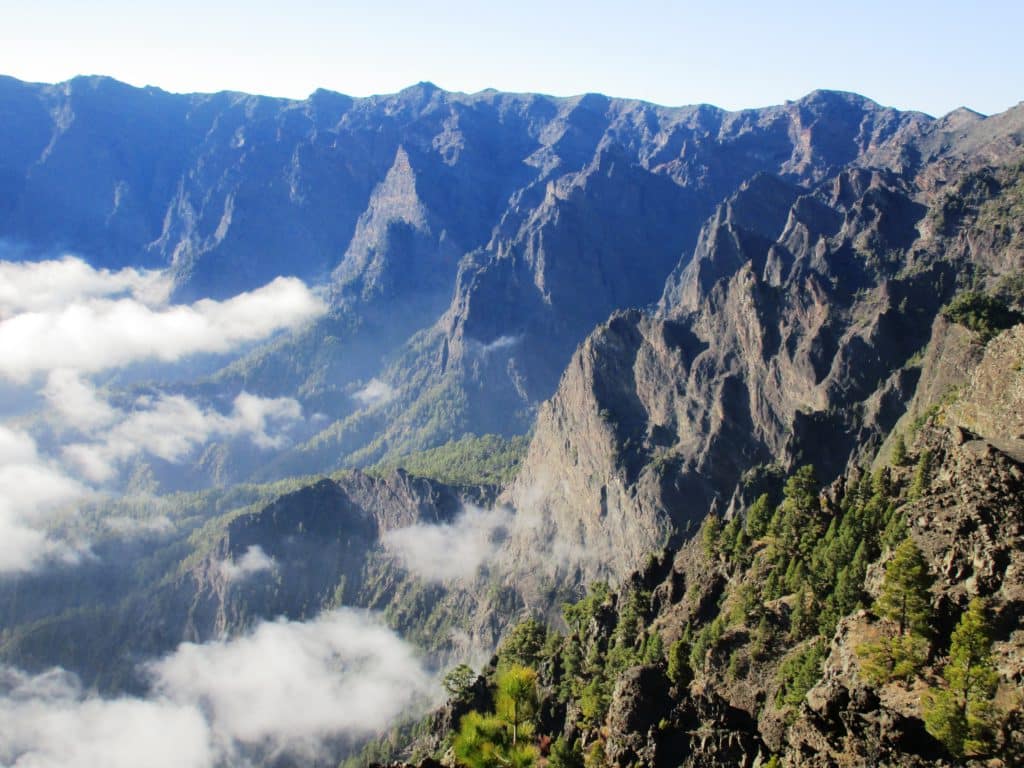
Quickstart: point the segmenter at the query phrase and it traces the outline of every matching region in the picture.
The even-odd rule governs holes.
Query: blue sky
[[[391,92],[424,79],[451,90],[474,91],[488,87],[563,95],[593,91],[673,105],[706,102],[729,108],[760,106],[798,97],[818,87],[857,91],[888,105],[940,114],[962,105],[992,114],[1024,100],[1024,1],[864,0],[853,3],[789,1],[765,2],[636,2],[529,0],[513,2],[293,0],[289,2],[194,0],[155,3],[144,0],[6,0],[0,28],[0,73],[51,83],[79,74],[107,74],[137,85],[152,84],[173,91],[235,90],[301,98],[319,86],[355,95]]]

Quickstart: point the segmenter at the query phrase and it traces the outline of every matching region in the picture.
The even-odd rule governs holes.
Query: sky
[[[711,103],[730,109],[763,106],[797,98],[816,88],[858,91],[886,105],[938,115],[963,105],[990,115],[1024,100],[1024,56],[1020,49],[1020,32],[1024,27],[1024,3],[1007,0],[861,0],[855,3],[795,0],[609,2],[605,0],[519,0],[515,2],[295,0],[286,3],[257,0],[178,0],[172,3],[143,0],[1,0],[0,73],[37,82],[57,82],[79,74],[105,74],[136,85],[155,85],[173,92],[232,90],[301,99],[320,87],[356,96],[393,92],[423,80],[450,90],[472,92],[488,88],[567,95],[592,91],[668,104]]]

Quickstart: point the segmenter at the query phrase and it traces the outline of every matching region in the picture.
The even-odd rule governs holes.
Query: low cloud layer
[[[278,448],[286,443],[286,428],[302,418],[301,404],[291,398],[263,398],[243,392],[234,399],[232,412],[225,415],[211,409],[203,409],[193,401],[180,395],[139,398],[132,412],[127,414],[114,410],[91,411],[94,404],[103,404],[93,392],[91,404],[80,412],[68,413],[69,422],[88,422],[90,413],[103,413],[103,419],[117,421],[92,440],[72,443],[63,449],[64,458],[92,482],[104,482],[115,476],[120,463],[143,453],[171,462],[179,462],[191,455],[196,448],[214,439],[247,438],[261,449]],[[69,401],[65,401],[65,411],[70,411]],[[83,395],[82,402],[90,399]]]
[[[0,667],[0,764],[36,768],[82,768],[97,766],[108,768],[209,768],[216,761],[209,725],[196,707],[163,699],[147,700],[132,698],[103,699],[87,696],[75,676],[58,669],[34,676],[6,667]]]
[[[91,485],[112,481],[123,462],[142,454],[178,463],[212,440],[245,438],[261,449],[279,448],[287,442],[289,428],[303,417],[298,402],[290,398],[263,398],[242,391],[225,414],[180,396],[160,394],[136,400],[126,412],[101,397],[87,375],[143,361],[176,361],[196,353],[221,353],[302,324],[327,310],[323,302],[299,280],[282,277],[259,289],[223,301],[201,300],[189,305],[168,305],[171,283],[167,273],[132,269],[116,271],[94,269],[77,257],[38,262],[0,262],[0,379],[23,385],[47,375],[41,392],[57,428],[52,437],[63,442],[63,447],[49,447],[52,456],[42,456],[32,435],[22,430],[0,427],[0,574],[31,570],[50,560],[74,561],[81,548],[57,542],[46,532],[55,511],[91,494]],[[128,521],[108,526],[111,531],[129,534],[160,532],[151,526],[147,532]]]
[[[226,764],[244,764],[246,756],[268,759],[285,752],[312,759],[327,739],[378,732],[411,707],[426,706],[435,700],[438,687],[411,647],[369,613],[339,609],[308,623],[281,621],[261,623],[251,634],[221,642],[181,645],[176,652],[149,666],[154,688],[147,698],[102,699],[85,693],[74,677],[58,669],[35,676],[0,666],[0,764],[52,768],[110,767],[205,768]]]
[[[52,540],[43,531],[52,513],[64,505],[88,495],[88,489],[65,473],[53,462],[41,456],[32,437],[25,432],[0,426],[0,574],[29,571],[50,560],[73,562],[79,558],[79,552],[72,546]]]
[[[412,648],[371,614],[345,609],[327,613],[310,623],[280,621],[263,623],[252,634],[228,641],[200,645],[184,644],[171,656],[152,666],[157,690],[176,702],[190,703],[211,713],[212,726],[220,739],[250,745],[268,745],[272,751],[313,752],[320,740],[338,734],[363,735],[378,731],[419,700],[430,700],[435,692],[434,681],[421,664]]]
[[[59,371],[51,375],[45,392],[65,427],[75,430],[80,436],[61,450],[62,463],[41,454],[32,435],[0,425],[0,574],[32,571],[53,560],[72,564],[81,558],[83,547],[54,539],[47,531],[56,513],[73,513],[75,504],[96,495],[98,488],[118,475],[120,464],[143,453],[174,463],[190,458],[199,447],[217,439],[247,439],[261,449],[277,448],[288,440],[288,429],[303,418],[300,404],[292,398],[261,398],[244,392],[235,399],[228,415],[204,408],[181,396],[140,397],[131,413],[113,407],[86,381],[71,372]],[[104,521],[109,532],[123,536],[159,535],[174,529],[170,519],[159,517],[143,521],[116,517]]]
[[[37,262],[18,262],[0,261],[0,319],[18,313],[58,310],[72,303],[95,298],[130,297],[150,306],[163,304],[168,300],[172,286],[169,276],[164,272],[128,268],[117,271],[95,269],[82,260],[66,255],[63,259]]]
[[[363,387],[354,393],[353,397],[364,407],[371,407],[383,404],[393,399],[397,393],[394,387],[379,379],[373,378]]]
[[[467,506],[451,524],[434,525],[422,523],[386,532],[383,537],[384,546],[407,570],[425,580],[441,582],[474,577],[481,564],[493,558],[498,552],[513,522],[512,512],[504,507],[488,510],[472,506]]]
[[[275,569],[276,561],[271,556],[267,555],[259,545],[251,545],[242,556],[236,560],[225,560],[220,563],[220,570],[225,579],[230,582],[242,581],[254,574]]]
[[[0,263],[0,350],[0,376],[21,383],[38,373],[61,369],[95,372],[145,361],[174,362],[196,353],[226,353],[241,344],[261,340],[278,331],[299,326],[326,311],[326,304],[296,278],[278,278],[261,288],[221,301],[205,299],[190,305],[165,305],[166,291],[159,289],[161,278],[128,270],[116,273],[93,270],[78,259],[30,264]],[[56,272],[62,279],[49,291],[46,287],[46,278]],[[18,299],[24,288],[27,297]]]

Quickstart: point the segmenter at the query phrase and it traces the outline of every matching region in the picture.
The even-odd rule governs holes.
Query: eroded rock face
[[[916,371],[899,369],[929,338],[931,322],[941,303],[950,265],[920,248],[918,269],[908,273],[896,257],[878,258],[877,253],[903,253],[914,245],[914,224],[925,213],[902,182],[884,173],[851,170],[809,192],[775,178],[759,177],[743,188],[703,228],[695,254],[668,283],[657,315],[621,312],[597,329],[575,354],[554,398],[543,407],[527,460],[508,497],[516,508],[539,517],[538,533],[522,549],[540,547],[558,531],[573,551],[595,552],[605,572],[621,576],[637,564],[639,556],[694,528],[711,507],[725,512],[750,468],[775,463],[786,466],[812,459],[823,478],[836,476],[872,440],[879,442],[899,417],[916,384]],[[590,576],[601,573],[579,556],[575,560]]]
[[[485,505],[493,499],[493,488],[455,488],[400,472],[379,478],[356,472],[337,481],[325,480],[282,497],[263,509],[233,519],[210,553],[187,573],[179,588],[189,595],[187,639],[204,640],[243,627],[254,618],[284,616],[297,619],[310,617],[326,606],[365,605],[373,595],[366,580],[378,567],[383,533],[418,523],[438,525],[451,522],[467,503]],[[241,579],[224,563],[241,563],[252,546],[272,561],[250,578]],[[389,580],[394,586],[403,579],[398,572]]]
[[[959,400],[943,411],[942,423],[924,429],[916,441],[917,450],[929,467],[925,492],[903,508],[912,536],[925,555],[935,582],[932,588],[939,633],[946,637],[971,598],[984,597],[994,626],[994,656],[1002,681],[1000,699],[1014,707],[1012,692],[1024,681],[1024,633],[1021,629],[1024,601],[1024,466],[1013,452],[1018,381],[1005,370],[1019,357],[1022,326],[1017,326],[988,343]],[[862,678],[855,648],[875,637],[874,621],[865,611],[842,622],[833,639],[822,679],[808,694],[806,707],[787,737],[790,747],[805,765],[842,765],[873,764],[914,765],[944,764],[942,749],[924,732],[921,706],[925,685],[921,678],[908,687],[899,682],[875,689]],[[1005,739],[1005,766],[1020,758],[1011,717]],[[985,427],[988,439],[968,431],[964,422]],[[985,418],[989,411],[1006,414],[1000,421]],[[878,571],[870,585],[878,589]],[[1002,451],[998,445],[1009,445],[1011,452]]]
[[[950,411],[950,419],[967,430],[997,444],[1009,453],[1024,458],[1024,326],[1017,325],[986,344],[984,357],[971,375],[967,397],[960,400]]]
[[[609,710],[607,722],[610,734],[605,750],[609,761],[616,765],[628,765],[633,764],[656,765],[658,723],[669,705],[669,690],[670,684],[663,671],[657,667],[637,667],[625,673],[617,682]]]

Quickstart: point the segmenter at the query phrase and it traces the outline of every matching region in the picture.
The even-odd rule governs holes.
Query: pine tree
[[[475,681],[476,683],[477,676],[471,667],[463,663],[458,665],[449,671],[443,679],[442,684],[450,698],[460,701],[467,699]]]
[[[892,464],[896,466],[902,466],[906,463],[908,458],[906,444],[902,433],[897,435],[894,444],[892,454]]]
[[[644,643],[643,654],[643,662],[646,664],[659,664],[663,661],[665,656],[663,642],[660,633],[656,630],[651,630]]]
[[[734,516],[723,526],[719,539],[719,545],[718,549],[725,555],[727,559],[732,555],[738,536],[742,531],[742,524],[738,516]]]
[[[899,546],[887,566],[880,596],[874,606],[875,613],[897,623],[897,634],[858,646],[856,651],[861,660],[864,676],[878,686],[897,679],[910,680],[923,666],[927,658],[931,612],[930,591],[931,580],[923,555],[911,538],[907,538]]]
[[[552,743],[548,760],[548,768],[584,768],[584,762],[583,753],[578,740],[571,743],[561,735]]]
[[[671,644],[667,658],[667,674],[671,682],[677,685],[683,686],[688,685],[693,676],[689,658],[691,650],[689,642],[685,638],[681,638]]]
[[[861,673],[875,685],[883,685],[894,680],[911,680],[922,668],[927,658],[928,644],[926,639],[917,634],[909,634],[885,638],[876,642],[866,643],[857,647],[856,651],[861,660]]]
[[[991,747],[997,716],[994,700],[998,683],[998,675],[992,660],[992,639],[984,602],[977,598],[972,600],[951,636],[949,659],[942,673],[948,688],[930,694],[925,704],[925,722],[927,729],[949,749],[956,756],[984,754]]]
[[[806,584],[802,584],[796,593],[796,597],[790,619],[790,640],[796,642],[804,639],[812,634],[815,621],[812,598],[807,588]]]
[[[751,658],[756,661],[761,661],[767,656],[772,637],[772,627],[768,620],[767,616],[762,616],[751,640],[750,651]]]
[[[463,717],[460,723],[460,729],[453,742],[453,750],[460,764],[469,768],[529,768],[537,763],[539,752],[534,745],[525,743],[519,744],[510,743],[508,724],[498,716],[471,711]]]
[[[926,637],[930,631],[931,603],[929,590],[932,582],[924,556],[912,539],[907,538],[899,546],[887,566],[880,596],[873,607],[878,615],[897,622],[900,636],[910,631]]]
[[[720,518],[713,511],[706,516],[701,529],[701,537],[704,553],[710,559],[717,557],[722,526]]]
[[[922,497],[927,490],[930,480],[931,451],[926,449],[921,454],[916,467],[914,475],[908,494],[911,499],[917,499]]]
[[[547,637],[547,628],[534,618],[530,617],[514,626],[498,650],[499,664],[535,667],[538,663]]]
[[[768,494],[762,494],[748,509],[746,517],[746,531],[750,538],[755,539],[761,537],[766,533],[773,511],[771,508]]]
[[[795,556],[802,560],[808,559],[823,532],[821,523],[819,519],[820,507],[818,495],[818,485],[812,465],[800,467],[787,481],[784,490],[784,500],[780,506],[777,524],[777,533],[781,550],[788,556]]]
[[[517,745],[520,735],[530,735],[532,723],[537,711],[538,702],[537,685],[537,672],[531,668],[517,665],[500,672],[497,678],[496,713],[511,728],[511,742],[513,746]]]

